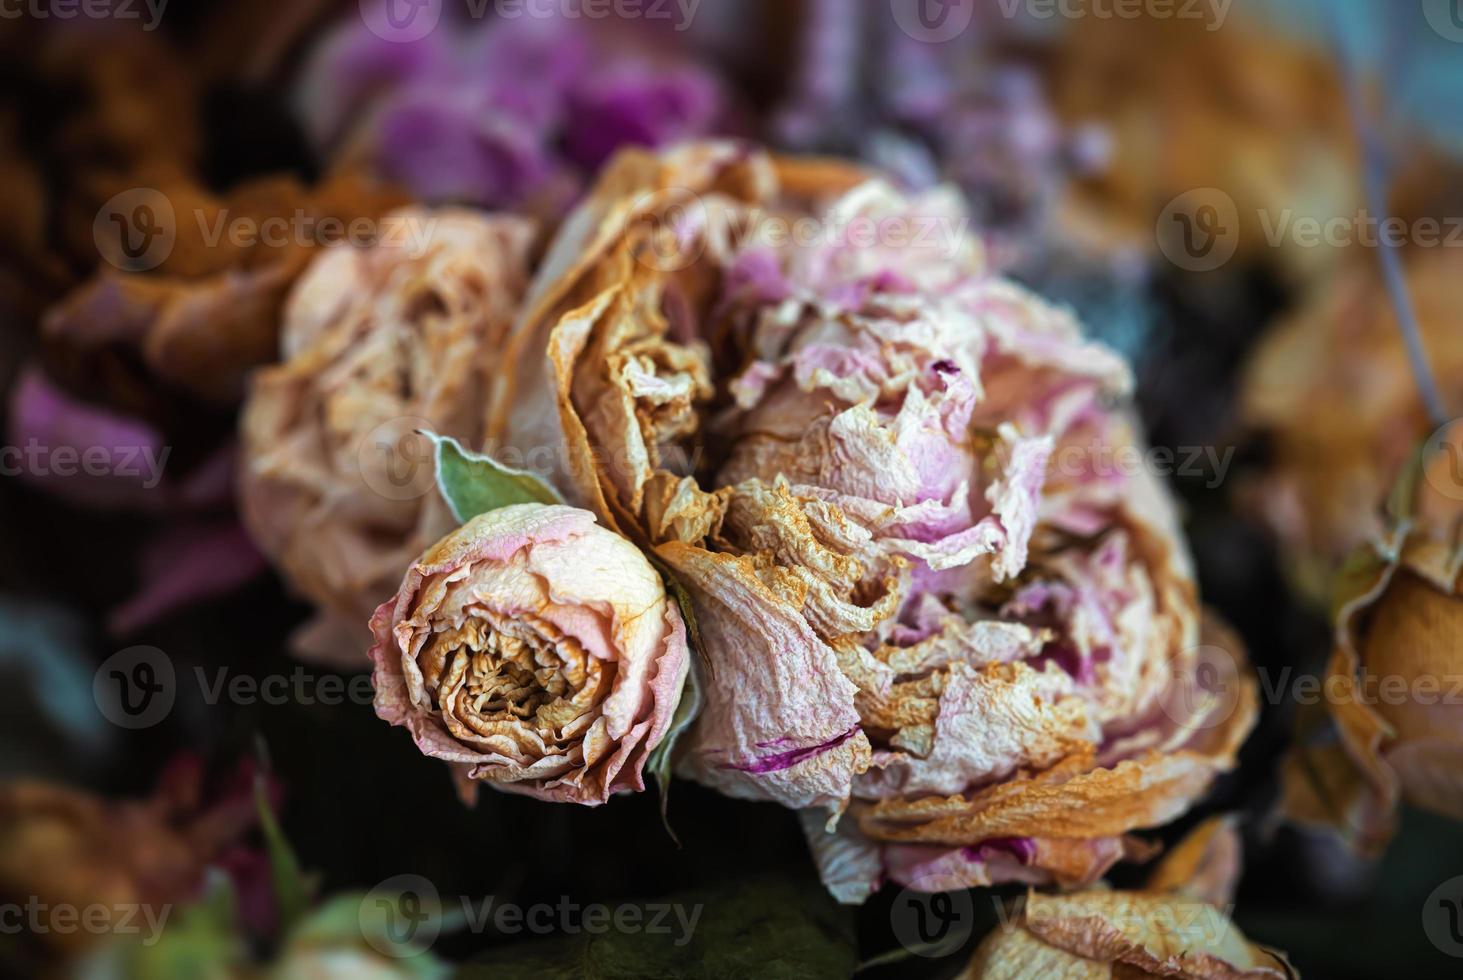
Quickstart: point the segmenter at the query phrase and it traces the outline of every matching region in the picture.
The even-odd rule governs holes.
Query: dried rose
[[[1316,711],[1300,715],[1298,739],[1282,770],[1285,812],[1300,823],[1333,829],[1358,851],[1371,856],[1381,851],[1393,834],[1400,800],[1463,821],[1463,592],[1463,510],[1463,487],[1456,465],[1460,448],[1455,439],[1436,447],[1411,474],[1419,481],[1411,487],[1405,477],[1394,499],[1392,525],[1382,538],[1355,551],[1340,575],[1334,602],[1334,647],[1320,691],[1337,739]]]
[[[448,761],[465,796],[472,797],[477,781],[545,800],[598,805],[617,792],[642,790],[646,759],[667,734],[689,666],[686,629],[657,572],[631,542],[596,524],[592,513],[560,505],[517,504],[480,514],[429,549],[408,571],[395,598],[382,604],[372,619],[375,705],[380,718],[409,729],[422,753]]]
[[[1106,167],[1074,184],[1063,205],[1063,229],[1068,237],[1152,251],[1156,223],[1161,236],[1182,231],[1182,221],[1189,217],[1235,244],[1234,262],[1265,262],[1294,277],[1319,275],[1342,249],[1306,247],[1302,237],[1273,231],[1286,222],[1308,218],[1324,222],[1342,214],[1354,214],[1362,205],[1350,120],[1335,61],[1323,47],[1305,42],[1289,32],[1272,30],[1257,18],[1237,18],[1220,32],[1202,19],[1144,16],[1122,21],[1093,21],[1079,30],[1065,31],[1046,65],[1051,97],[1060,118],[1072,124],[1101,125],[1109,153]],[[1200,209],[1229,201],[1234,209],[1213,225]],[[1181,209],[1171,222],[1161,209],[1176,200]],[[1135,44],[1148,56],[1130,58]]]
[[[1412,446],[1429,431],[1428,417],[1415,385],[1393,310],[1373,256],[1366,256],[1316,292],[1294,316],[1276,325],[1253,351],[1242,388],[1241,412],[1246,423],[1270,439],[1274,459],[1268,471],[1246,490],[1246,502],[1278,538],[1292,576],[1308,594],[1324,602],[1332,572],[1352,550],[1382,535],[1386,527],[1379,505],[1406,463]],[[1447,396],[1456,399],[1463,376],[1463,344],[1455,327],[1460,281],[1457,261],[1440,250],[1417,250],[1406,255],[1406,286],[1432,367]]]
[[[347,665],[361,666],[367,642],[362,626],[379,603],[391,595],[413,557],[455,525],[444,503],[434,492],[429,447],[414,431],[424,427],[474,446],[483,439],[486,374],[526,287],[533,226],[522,219],[410,208],[390,216],[405,236],[364,249],[334,247],[321,254],[292,292],[281,332],[282,363],[257,373],[243,416],[242,514],[251,534],[296,590],[319,606],[320,614],[296,639],[301,653]]]
[[[257,815],[246,778],[231,781],[239,789],[203,806],[201,762],[185,755],[174,762],[165,773],[156,794],[147,800],[108,801],[68,787],[32,781],[10,781],[0,786],[0,898],[25,904],[32,901],[44,916],[57,917],[57,926],[36,931],[45,941],[65,953],[97,944],[109,931],[61,927],[59,916],[100,904],[114,915],[161,927],[173,906],[198,897],[206,866],[239,852],[236,846]],[[126,926],[128,922],[114,921],[112,927]]]
[[[56,99],[57,111],[31,115],[16,109],[0,110],[0,205],[9,218],[0,228],[0,295],[22,321],[32,321],[100,262],[92,225],[110,196],[128,188],[151,185],[197,166],[202,145],[201,86],[180,48],[158,32],[128,31],[116,22],[81,32],[39,19],[27,19],[6,32],[3,55],[15,86]]]
[[[1089,882],[1120,857],[1142,850],[1126,833],[1173,819],[1226,767],[1254,717],[1256,695],[1233,640],[1214,666],[1227,700],[1199,690],[1200,619],[1192,576],[1167,498],[1147,470],[1121,463],[1141,451],[1121,401],[1129,381],[1121,358],[1083,339],[1070,315],[987,271],[955,198],[943,192],[908,199],[861,171],[833,162],[776,159],[736,145],[704,143],[661,156],[624,153],[554,243],[511,346],[514,368],[499,378],[493,436],[518,449],[563,439],[566,482],[605,522],[652,549],[690,591],[709,659],[705,704],[677,770],[731,795],[844,814],[836,837],[813,815],[813,848],[836,895],[859,901],[885,877],[942,888],[1009,880]],[[560,430],[544,432],[545,402],[557,397]],[[553,384],[535,376],[548,349]]]
[[[1231,902],[1239,868],[1239,836],[1228,821],[1219,817],[1200,826],[1165,859],[1140,891],[1097,891],[1061,896],[1029,894],[1015,917],[985,939],[962,975],[962,980],[1009,980],[1039,976],[1104,980],[1115,977],[1163,976],[1191,980],[1282,980],[1298,976],[1281,953],[1250,943],[1229,919],[1225,909]]]
[[[205,403],[233,405],[242,397],[248,372],[275,359],[281,311],[292,286],[325,240],[345,234],[364,220],[385,235],[381,214],[406,202],[404,195],[352,174],[339,174],[309,189],[292,177],[262,178],[235,187],[224,196],[213,195],[191,176],[168,174],[141,183],[133,176],[97,178],[99,196],[127,193],[117,208],[150,207],[158,241],[172,241],[156,268],[126,272],[127,257],[103,238],[115,267],[106,265],[46,311],[42,329],[51,342],[95,358],[118,348],[139,357],[151,378],[164,380]]]

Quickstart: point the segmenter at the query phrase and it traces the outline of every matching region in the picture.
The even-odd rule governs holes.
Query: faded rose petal
[[[267,563],[242,528],[232,521],[209,523],[196,522],[180,524],[151,541],[143,551],[140,574],[142,581],[132,596],[108,614],[108,629],[120,636],[133,633],[179,610],[205,600],[228,594],[265,572]]]
[[[57,449],[73,452],[78,472],[70,476],[38,472],[21,462],[19,474],[76,505],[109,509],[164,510],[169,488],[161,484],[169,451],[161,433],[145,423],[103,408],[84,404],[51,383],[39,368],[26,368],[12,392],[9,415],[9,444],[22,454],[33,445],[46,452],[46,460],[53,463]]]
[[[1450,680],[1459,676],[1459,639],[1463,626],[1463,607],[1459,593],[1463,554],[1458,542],[1458,502],[1421,488],[1422,501],[1439,512],[1395,521],[1386,537],[1355,552],[1338,580],[1334,645],[1325,680],[1326,708],[1339,739],[1304,717],[1293,749],[1282,770],[1285,811],[1296,821],[1333,830],[1364,855],[1379,854],[1395,829],[1397,807],[1401,799],[1456,819],[1463,819],[1463,715],[1449,692]]]
[[[981,944],[962,977],[977,980],[1034,976],[1110,980],[1131,975],[1175,977],[1191,980],[1289,980],[1297,975],[1282,955],[1249,942],[1230,921],[1223,906],[1237,885],[1239,839],[1230,821],[1216,820],[1204,823],[1167,858],[1141,891],[1093,891],[1067,895],[1028,894],[1016,913]]]
[[[758,577],[749,560],[713,555],[675,543],[658,550],[694,595],[698,625],[703,635],[717,637],[710,665],[710,687],[739,693],[736,697],[708,697],[697,725],[688,734],[677,771],[733,796],[776,801],[797,808],[826,805],[839,809],[848,796],[853,776],[868,766],[870,748],[853,707],[855,688],[838,669],[836,654]]]
[[[1378,506],[1406,466],[1415,443],[1427,437],[1431,428],[1399,337],[1393,304],[1374,262],[1360,262],[1344,268],[1292,316],[1272,326],[1255,347],[1245,371],[1240,406],[1244,421],[1273,444],[1273,464],[1245,490],[1243,502],[1279,540],[1288,572],[1317,604],[1327,603],[1333,570],[1352,552],[1387,532]],[[1406,287],[1433,373],[1446,385],[1463,374],[1463,347],[1454,324],[1460,285],[1454,258],[1423,248],[1405,256]]]
[[[409,729],[422,753],[451,763],[458,777],[546,800],[598,805],[615,792],[643,790],[643,765],[669,728],[689,665],[685,628],[655,571],[633,544],[597,525],[589,512],[563,506],[517,505],[479,515],[437,543],[411,565],[396,597],[380,605],[372,619],[375,705],[380,718]]]
[[[786,160],[732,144],[692,144],[658,156],[622,153],[557,237],[510,341],[512,367],[496,379],[492,433],[513,448],[563,440],[565,486],[600,518],[666,560],[694,598],[713,677],[678,770],[730,794],[843,813],[810,842],[840,896],[863,898],[891,868],[939,868],[943,881],[1091,881],[1115,859],[1136,856],[1127,834],[1182,814],[1225,768],[1254,720],[1257,699],[1238,644],[1225,637],[1227,700],[1200,693],[1200,605],[1171,500],[1151,474],[1122,472],[1100,461],[1139,447],[1131,412],[1118,401],[1131,390],[1130,371],[1118,355],[1083,338],[1071,314],[992,274],[952,192],[904,196],[879,179],[837,162]],[[993,840],[1033,841],[1036,858],[1015,860]],[[779,238],[779,221],[820,232]],[[935,240],[894,236],[933,224]],[[557,407],[558,428],[544,432],[550,402]]]
[[[588,30],[568,17],[526,16],[461,22],[447,19],[421,39],[405,43],[376,37],[355,17],[326,36],[310,56],[301,78],[298,112],[317,149],[328,161],[347,162],[401,183],[427,203],[463,202],[557,214],[569,205],[587,175],[626,145],[665,146],[709,133],[720,125],[730,98],[721,79],[662,42],[652,53],[634,31]]]
[[[411,209],[389,216],[404,235],[366,249],[328,248],[301,278],[291,297],[280,332],[285,362],[257,373],[242,418],[241,512],[247,528],[294,588],[320,608],[320,617],[296,638],[299,652],[337,664],[361,666],[367,636],[362,626],[376,606],[391,594],[413,556],[452,527],[451,515],[435,490],[429,446],[414,431],[425,427],[474,447],[483,442],[485,376],[525,288],[532,225],[514,217],[486,217],[464,211]]]
[[[281,311],[292,284],[308,263],[329,220],[345,228],[362,218],[376,219],[387,210],[402,203],[402,195],[343,172],[307,189],[292,178],[263,178],[234,187],[226,197],[216,197],[188,179],[171,176],[156,187],[173,207],[176,242],[161,265],[149,272],[127,273],[104,268],[47,311],[42,326],[48,337],[85,353],[117,347],[134,351],[151,374],[209,404],[233,405],[243,396],[249,371],[275,359]],[[232,232],[240,227],[264,230],[256,236],[236,240]],[[133,186],[124,182],[114,193]]]

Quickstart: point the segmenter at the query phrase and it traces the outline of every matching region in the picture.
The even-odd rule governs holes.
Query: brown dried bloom
[[[1138,436],[1123,403],[1130,375],[1118,355],[1084,339],[1070,315],[989,271],[956,194],[903,195],[872,175],[838,162],[779,158],[733,144],[694,144],[664,155],[621,154],[552,246],[512,345],[516,370],[499,380],[497,435],[516,448],[564,440],[567,487],[606,524],[653,550],[690,591],[709,662],[704,709],[680,750],[676,771],[730,795],[800,808],[826,883],[843,900],[861,901],[886,878],[937,890],[1010,880],[1089,883],[1120,858],[1145,851],[1128,832],[1172,820],[1229,765],[1254,716],[1256,695],[1232,638],[1202,639],[1196,589],[1168,497],[1147,469],[1112,464],[1137,450]],[[1223,697],[1197,687],[1206,643],[1227,651],[1213,664]]]
[[[1155,870],[1141,891],[1096,891],[1059,896],[1030,893],[1013,919],[983,941],[960,980],[1022,980],[1029,977],[1051,977],[1066,980],[1110,980],[1114,978],[1178,978],[1182,980],[1288,980],[1299,976],[1280,953],[1249,942],[1227,916],[1240,869],[1240,839],[1230,819],[1215,817],[1196,828]]]
[[[369,640],[366,625],[377,605],[394,593],[412,559],[456,524],[435,489],[430,447],[415,431],[426,428],[474,447],[484,439],[486,380],[527,283],[533,226],[525,220],[452,210],[406,209],[389,216],[405,237],[364,249],[337,246],[321,253],[290,294],[280,338],[283,363],[257,373],[243,415],[242,515],[252,535],[297,591],[318,605],[320,614],[296,639],[301,653],[364,667]]]
[[[1321,690],[1325,713],[1334,724],[1334,735],[1319,710],[1301,715],[1298,741],[1283,769],[1284,809],[1297,822],[1333,829],[1363,854],[1377,854],[1395,830],[1396,808],[1403,801],[1463,821],[1463,579],[1463,480],[1456,465],[1463,447],[1455,430],[1452,440],[1428,447],[1431,451],[1411,473],[1417,478],[1415,509],[1395,504],[1412,489],[1406,476],[1394,499],[1393,524],[1379,540],[1356,550],[1343,570],[1336,589],[1334,647]]]
[[[1393,310],[1372,255],[1364,255],[1340,276],[1324,285],[1294,316],[1275,327],[1254,350],[1243,384],[1241,410],[1246,423],[1270,439],[1274,464],[1246,491],[1246,503],[1278,537],[1294,579],[1313,597],[1326,596],[1331,573],[1353,549],[1381,536],[1386,528],[1380,505],[1418,441],[1427,435],[1430,425],[1409,366]],[[1447,399],[1463,395],[1463,336],[1454,325],[1463,281],[1458,260],[1440,249],[1415,251],[1406,255],[1406,284],[1431,365]]]

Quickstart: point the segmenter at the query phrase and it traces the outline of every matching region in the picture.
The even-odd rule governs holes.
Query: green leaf
[[[317,950],[327,953],[355,948],[372,957],[389,961],[391,975],[404,979],[437,980],[451,975],[451,969],[428,949],[394,940],[386,922],[385,911],[368,900],[368,893],[346,893],[332,897],[308,915],[291,936],[285,957]],[[443,930],[450,924],[444,921]]]
[[[177,909],[171,917],[158,921],[162,934],[154,935],[145,923],[137,936],[120,936],[80,963],[73,973],[84,980],[117,980],[135,978],[146,980],[192,980],[199,977],[230,977],[240,975],[247,961],[245,945],[237,930],[236,902],[229,876],[216,869],[209,869],[206,875],[204,896],[196,903]]]
[[[852,912],[836,903],[815,879],[758,876],[707,889],[673,895],[659,902],[611,905],[608,931],[590,933],[580,919],[564,924],[580,927],[577,932],[553,938],[520,942],[492,951],[461,967],[456,976],[465,980],[543,980],[698,977],[729,978],[756,976],[759,980],[849,978],[858,964]],[[624,908],[640,909],[639,928],[619,929],[612,924]],[[646,927],[658,921],[660,932]]]
[[[563,503],[562,498],[550,485],[531,473],[506,467],[488,456],[467,451],[453,438],[421,430],[422,435],[432,440],[435,446],[438,489],[459,522],[465,522],[479,515],[509,505],[527,503],[554,504]]]
[[[281,933],[287,935],[304,916],[311,902],[312,884],[303,873],[296,857],[276,819],[268,799],[265,777],[262,771],[255,780],[255,803],[261,830],[264,837],[270,868],[271,880],[278,909]]]
[[[689,645],[693,653],[672,720],[665,737],[648,758],[647,767],[656,779],[661,795],[660,806],[663,825],[673,841],[679,846],[680,842],[668,820],[668,800],[675,743],[699,714],[702,706],[704,685],[702,669],[712,673],[711,661],[706,653],[690,593],[678,580],[669,565],[652,552],[646,555],[662,577],[667,593],[675,602],[685,625]]]
[[[650,754],[645,767],[656,779],[660,793],[660,808],[663,823],[672,840],[679,846],[680,842],[670,825],[668,817],[668,804],[674,748],[680,737],[700,712],[702,704],[702,686],[699,663],[692,657],[671,722],[662,740]]]

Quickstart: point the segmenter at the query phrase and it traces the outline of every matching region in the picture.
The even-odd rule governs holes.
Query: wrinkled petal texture
[[[423,753],[452,763],[459,776],[541,799],[595,805],[617,792],[643,790],[643,766],[670,724],[689,665],[686,633],[678,610],[667,601],[661,579],[642,554],[624,538],[597,525],[589,512],[569,507],[524,504],[481,514],[433,546],[411,566],[395,599],[382,604],[372,619],[375,704],[380,718],[408,728]]]
[[[1460,673],[1460,640],[1463,636],[1463,599],[1458,592],[1463,559],[1457,501],[1447,501],[1452,515],[1436,514],[1394,524],[1379,541],[1356,550],[1341,576],[1336,598],[1334,645],[1325,680],[1326,707],[1340,741],[1320,732],[1302,730],[1282,770],[1285,812],[1298,822],[1332,829],[1362,854],[1379,855],[1394,831],[1400,801],[1463,820],[1463,714],[1451,689]]]
[[[412,558],[453,526],[448,510],[435,491],[431,445],[414,431],[427,428],[475,447],[482,443],[485,423],[485,377],[526,287],[532,225],[519,219],[448,210],[407,209],[387,218],[398,234],[369,248],[335,247],[320,255],[292,291],[282,327],[282,363],[257,373],[243,417],[242,511],[248,530],[295,590],[316,604],[321,614],[295,641],[300,652],[345,666],[363,666],[364,625],[377,605],[391,595]]]
[[[1163,859],[1140,891],[1122,892],[1095,890],[1064,896],[1029,894],[1013,915],[982,943],[962,977],[971,980],[1026,977],[1101,978],[1162,976],[1200,980],[1289,980],[1296,975],[1282,954],[1250,943],[1230,921],[1227,910],[1242,864],[1240,838],[1233,820],[1221,817],[1203,822]]]
[[[1115,861],[1144,851],[1127,832],[1173,820],[1227,767],[1254,719],[1256,696],[1234,637],[1218,637],[1221,692],[1201,684],[1200,606],[1170,498],[1149,471],[1114,465],[1141,444],[1123,400],[1132,385],[1126,363],[1107,348],[1085,340],[1070,313],[991,273],[956,194],[943,190],[907,197],[876,177],[835,162],[775,158],[743,145],[703,142],[662,154],[622,153],[558,235],[509,344],[513,370],[496,380],[492,436],[523,450],[559,438],[570,496],[667,562],[692,595],[709,663],[706,708],[678,758],[678,771],[731,795],[819,810],[804,820],[830,889],[857,902],[888,878],[955,887],[1004,881],[1090,883]],[[546,434],[535,421],[557,405],[558,431]]]

